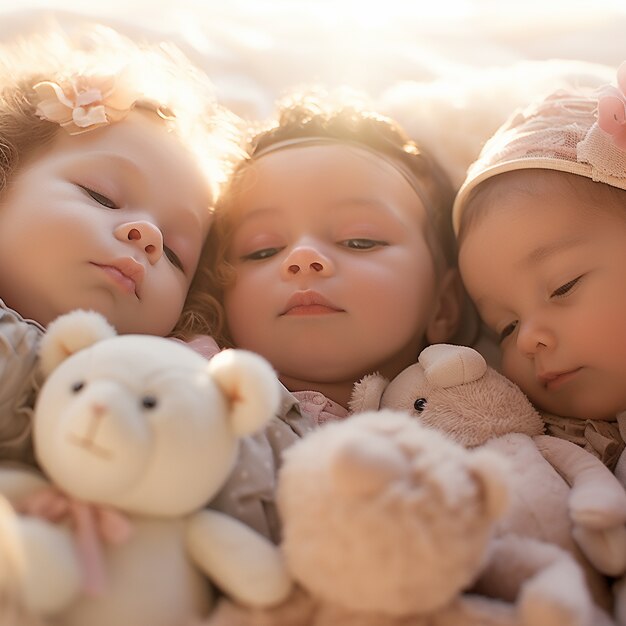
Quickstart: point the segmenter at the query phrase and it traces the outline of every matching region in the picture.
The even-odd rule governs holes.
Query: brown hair
[[[445,172],[431,156],[405,133],[398,123],[366,107],[343,93],[329,94],[319,90],[296,93],[279,102],[279,112],[276,120],[264,128],[251,133],[245,157],[235,169],[217,206],[216,223],[209,236],[211,251],[209,258],[211,268],[207,273],[208,292],[221,301],[224,289],[234,278],[233,268],[224,260],[232,229],[228,219],[229,206],[248,164],[254,161],[256,155],[281,142],[293,139],[318,137],[362,145],[396,162],[412,176],[420,189],[432,231],[429,242],[436,266],[453,266],[456,260],[455,243],[451,223],[451,209],[454,196],[454,190]],[[214,312],[216,339],[224,345],[231,345],[225,326],[223,312]]]
[[[61,130],[58,124],[40,118],[35,111],[38,98],[33,86],[40,81],[52,81],[62,85],[82,76],[116,76],[131,67],[138,94],[137,106],[150,105],[197,158],[213,188],[215,197],[235,162],[241,157],[241,131],[237,117],[216,103],[213,87],[207,75],[196,67],[174,45],[140,43],[131,40],[111,29],[98,25],[87,25],[71,33],[58,28],[26,37],[18,38],[0,47],[0,202],[15,172],[36,152],[47,147]],[[213,320],[203,312],[211,310],[210,297],[203,292],[201,276],[194,279],[180,319],[172,334],[184,338],[210,332]],[[207,211],[214,211],[213,206],[207,206]]]

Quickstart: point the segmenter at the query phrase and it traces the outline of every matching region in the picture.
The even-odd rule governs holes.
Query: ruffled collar
[[[545,413],[541,415],[546,423],[546,434],[567,440],[580,446],[600,459],[609,469],[613,471],[626,445],[626,411],[618,415],[614,421],[596,420],[557,416]]]

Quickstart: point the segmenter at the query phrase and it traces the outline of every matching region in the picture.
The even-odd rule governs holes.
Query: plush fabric
[[[573,555],[585,570],[587,581],[599,606],[611,611],[612,599],[604,574],[621,575],[626,568],[626,552],[623,548],[626,537],[626,492],[600,460],[573,443],[542,434],[544,427],[541,417],[518,387],[486,364],[473,348],[441,344],[427,347],[420,355],[417,363],[409,367],[388,383],[372,375],[356,385],[351,405],[356,410],[387,409],[404,410],[425,425],[446,433],[456,441],[470,448],[484,447],[504,454],[513,468],[512,505],[500,523],[498,532],[506,534],[512,532],[558,545]],[[370,385],[378,389],[378,399],[367,389]]]
[[[214,593],[211,581],[241,603],[261,606],[279,603],[289,594],[291,584],[276,546],[247,526],[221,513],[202,508],[225,482],[235,460],[239,438],[263,427],[280,405],[279,383],[270,365],[259,356],[240,350],[224,350],[208,361],[185,345],[149,335],[117,335],[102,316],[93,312],[75,311],[52,322],[41,342],[41,361],[47,377],[38,396],[33,419],[33,437],[36,456],[46,476],[5,468],[0,469],[0,490],[19,514],[5,524],[22,567],[18,580],[0,575],[0,597],[7,593],[18,607],[20,599],[32,614],[66,626],[111,626],[122,623],[137,626],[171,626],[205,616],[211,608]],[[3,559],[4,536],[0,534],[0,563]]]
[[[385,410],[358,415],[320,427],[287,450],[279,478],[278,503],[284,523],[283,550],[288,568],[301,587],[282,604],[272,609],[250,610],[225,599],[206,622],[206,626],[398,626],[403,625],[444,626],[497,625],[555,626],[599,624],[580,568],[569,555],[556,546],[511,534],[493,538],[494,525],[506,513],[510,477],[508,464],[501,454],[481,448],[469,451],[435,430],[426,428],[404,413]],[[502,596],[464,593],[482,579],[507,580]]]

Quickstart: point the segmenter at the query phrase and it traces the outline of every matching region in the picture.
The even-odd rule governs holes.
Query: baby
[[[461,304],[450,224],[451,187],[439,166],[392,121],[372,111],[310,94],[287,100],[275,125],[253,138],[247,158],[238,166],[221,200],[209,240],[214,254],[215,296],[223,301],[226,322],[222,339],[229,344],[257,352],[269,360],[286,388],[283,411],[264,433],[246,443],[231,482],[214,505],[240,518],[276,540],[280,534],[274,506],[275,475],[280,461],[280,450],[318,424],[347,417],[354,383],[375,370],[390,379],[414,362],[425,344],[448,341],[458,326]]]
[[[626,157],[626,63],[618,71],[618,87],[608,86],[596,93],[580,88],[556,93],[514,115],[486,144],[479,158],[471,168],[454,204],[454,226],[458,239],[460,272],[469,294],[487,327],[494,332],[501,347],[502,369],[546,415],[550,433],[575,441],[601,457],[612,470],[624,447],[622,433],[626,423],[616,417],[626,409]]]
[[[203,296],[195,292],[202,275],[194,277],[211,222],[218,183],[226,176],[226,165],[238,151],[233,118],[216,105],[208,79],[173,47],[138,45],[108,29],[93,26],[76,39],[55,31],[11,44],[0,51],[0,289],[0,459],[34,463],[30,442],[30,415],[39,382],[36,367],[36,347],[47,324],[56,317],[77,308],[92,309],[104,314],[120,333],[175,334],[186,340],[207,331],[211,321],[198,306]]]

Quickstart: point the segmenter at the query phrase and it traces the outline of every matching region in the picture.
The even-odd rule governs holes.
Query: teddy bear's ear
[[[349,440],[344,441],[335,449],[331,468],[333,483],[341,490],[348,494],[363,495],[374,494],[394,480],[400,478],[409,472],[409,465],[406,459],[400,451],[388,441],[382,438],[360,434]]]
[[[378,373],[366,375],[354,385],[349,403],[349,408],[352,413],[359,413],[372,410],[378,410],[380,407],[380,403],[383,393],[389,382],[388,380]]]
[[[483,494],[486,515],[493,520],[499,519],[506,512],[509,502],[509,478],[507,461],[503,456],[491,450],[480,448],[470,451],[469,471],[477,482]]]
[[[487,372],[487,364],[483,356],[474,349],[464,346],[445,344],[434,344],[426,348],[420,353],[418,360],[424,369],[425,376],[431,384],[444,388],[456,386],[475,381],[482,377]]]
[[[63,361],[74,353],[102,340],[113,337],[117,334],[115,330],[102,315],[94,311],[77,310],[70,313],[60,316],[48,325],[46,332],[42,338],[39,349],[40,363],[40,369],[46,377]]]
[[[229,402],[231,428],[238,437],[257,430],[276,414],[280,405],[280,384],[270,364],[263,358],[251,352],[239,349],[228,349],[220,352],[209,361],[208,371]]]

